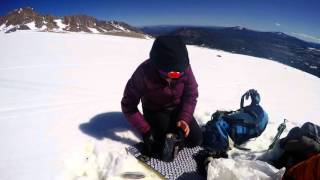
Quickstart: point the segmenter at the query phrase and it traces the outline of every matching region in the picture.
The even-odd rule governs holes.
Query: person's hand
[[[185,137],[187,137],[188,136],[190,131],[189,126],[184,120],[181,120],[177,122],[177,127],[182,129],[184,133]]]
[[[151,131],[150,130],[144,134],[143,135],[144,146],[146,153],[146,155],[151,156],[152,151],[152,147],[155,142],[155,140],[153,136]]]

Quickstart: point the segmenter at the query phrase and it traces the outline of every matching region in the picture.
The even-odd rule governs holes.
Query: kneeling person
[[[146,151],[148,155],[158,154],[162,153],[166,137],[168,133],[172,133],[183,132],[185,146],[192,147],[202,144],[202,134],[199,126],[193,116],[194,110],[197,102],[198,92],[198,86],[190,65],[186,46],[180,38],[175,36],[159,36],[154,42],[153,46],[150,53],[150,58],[142,63],[135,71],[127,83],[121,103],[122,111],[129,122],[142,133]],[[137,107],[141,99],[142,104],[143,116]]]

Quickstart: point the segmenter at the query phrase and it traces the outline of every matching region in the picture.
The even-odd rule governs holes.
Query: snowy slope
[[[125,84],[137,66],[147,58],[153,41],[151,40],[89,34],[67,33],[69,34],[23,31],[15,33],[5,34],[0,33],[0,98],[0,139],[1,143],[0,170],[0,179],[70,179],[85,176],[95,179],[99,177],[113,179],[117,178],[122,169],[126,169],[128,165],[135,162],[126,152],[124,147],[139,141],[139,136],[131,128],[121,113],[120,102]],[[216,109],[238,109],[240,97],[247,89],[256,88],[262,96],[262,105],[268,113],[271,121],[262,136],[246,145],[252,149],[261,150],[267,147],[276,132],[276,128],[286,117],[289,121],[289,127],[311,121],[319,124],[320,110],[320,79],[316,77],[272,61],[241,55],[191,46],[188,46],[189,53],[193,70],[199,85],[199,97],[195,115],[200,124],[204,124]],[[247,159],[253,159],[255,155],[234,151],[231,156]],[[132,169],[140,167],[133,165]]]

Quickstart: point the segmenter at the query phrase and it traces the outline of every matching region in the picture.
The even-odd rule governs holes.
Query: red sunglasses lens
[[[173,71],[168,73],[168,77],[171,78],[175,79],[180,78],[181,74],[182,73],[178,72]]]

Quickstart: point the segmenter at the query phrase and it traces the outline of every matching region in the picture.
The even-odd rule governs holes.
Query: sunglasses
[[[169,72],[165,72],[161,70],[159,70],[160,75],[165,78],[177,79],[183,76],[184,74],[184,72],[173,71]]]

